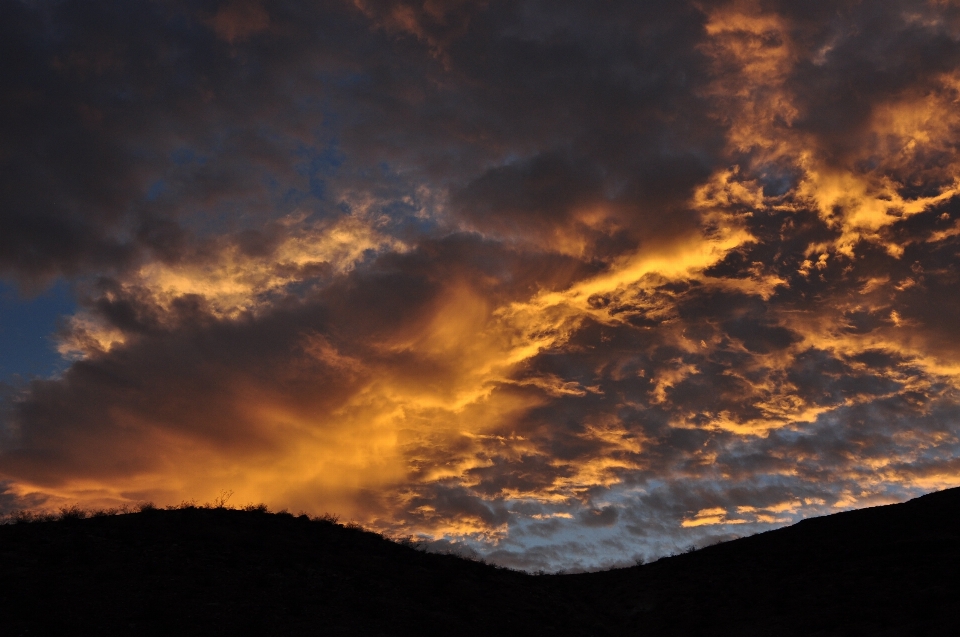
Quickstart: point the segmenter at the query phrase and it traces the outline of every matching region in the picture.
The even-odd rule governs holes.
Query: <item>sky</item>
[[[373,530],[526,570],[578,570],[629,564],[843,510],[894,502],[960,484],[960,5],[956,0],[702,1],[334,0],[323,2],[236,0],[0,0],[0,511],[201,502],[232,490],[231,503],[336,515]]]
[[[13,286],[6,285],[0,280],[0,383],[20,383],[29,378],[49,376],[70,364],[62,358],[57,350],[56,331],[60,318],[75,311],[76,307],[72,300],[68,286],[61,280],[42,292],[22,293]]]

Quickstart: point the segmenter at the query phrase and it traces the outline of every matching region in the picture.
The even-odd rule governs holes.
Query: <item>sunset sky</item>
[[[230,504],[264,502],[274,509],[335,514],[393,537],[413,535],[515,568],[557,570],[627,564],[841,510],[897,501],[960,483],[960,4],[958,0],[776,1],[225,0],[0,0],[0,511],[211,501],[222,490],[234,491]]]

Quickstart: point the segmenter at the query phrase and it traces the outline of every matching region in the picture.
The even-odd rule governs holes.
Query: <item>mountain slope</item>
[[[424,634],[477,635],[512,634],[535,635],[960,635],[960,489],[952,489],[900,504],[832,515],[634,568],[578,575],[532,576],[450,556],[428,554],[360,530],[289,515],[219,509],[189,509],[0,526],[0,609],[5,635],[332,634],[379,635]]]
[[[534,577],[449,556],[428,554],[383,539],[373,533],[300,517],[220,509],[191,509],[151,511],[119,516],[13,525],[0,528],[0,611],[7,626],[17,627],[13,634],[120,634],[143,635],[260,633],[265,634],[416,634],[426,628],[452,634],[494,634],[505,629],[522,632],[537,628],[544,597],[544,588],[527,585]]]
[[[960,635],[960,488],[919,497],[906,503],[865,509],[805,520],[793,526],[710,547],[634,569],[570,576],[569,589],[604,591],[594,597],[596,606],[623,612],[623,626],[628,634],[677,635],[883,635]]]

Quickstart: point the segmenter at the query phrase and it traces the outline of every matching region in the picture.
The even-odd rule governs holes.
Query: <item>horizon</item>
[[[235,501],[320,515],[330,511],[378,533],[473,551],[490,563],[527,571],[605,568],[780,527],[814,516],[896,502],[960,485],[960,6],[953,0],[791,3],[781,0],[610,2],[339,0],[314,6],[246,0],[151,0],[145,3],[1,0],[0,133],[0,513],[207,501],[229,489]]]
[[[751,535],[723,537],[705,545],[691,545],[668,553],[641,558],[628,563],[621,561],[587,567],[561,568],[550,573],[542,569],[530,570],[489,562],[480,554],[467,545],[432,541],[428,538],[412,536],[390,536],[376,530],[367,528],[353,520],[341,520],[338,514],[326,512],[319,515],[311,515],[304,511],[294,513],[286,509],[272,510],[264,503],[230,504],[232,493],[222,492],[211,501],[200,503],[195,500],[159,507],[151,502],[142,502],[132,505],[124,504],[117,508],[85,509],[77,505],[62,507],[55,511],[16,510],[0,515],[0,525],[67,522],[135,514],[187,511],[223,511],[301,519],[365,533],[370,533],[385,541],[422,552],[449,556],[497,569],[505,569],[530,575],[570,575],[607,572],[615,570],[629,569],[692,553],[718,545],[752,538],[765,533],[791,527],[804,520],[826,518],[845,513],[853,513],[904,504],[958,488],[954,487],[922,494],[904,502],[871,505],[863,508],[853,508],[804,519],[788,525],[765,529]]]

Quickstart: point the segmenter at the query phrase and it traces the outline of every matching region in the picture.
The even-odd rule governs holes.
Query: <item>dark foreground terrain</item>
[[[0,526],[0,635],[340,635],[520,635],[864,635],[960,635],[960,489],[952,489],[904,503],[807,520],[796,525],[628,569],[577,575],[531,576],[449,556],[428,554],[360,530],[289,515],[225,509],[149,510],[132,514]]]

